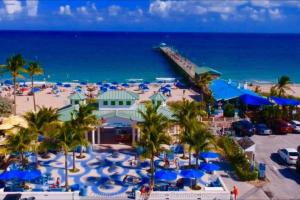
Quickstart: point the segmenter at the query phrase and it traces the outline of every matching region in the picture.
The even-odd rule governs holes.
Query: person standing
[[[234,200],[238,200],[237,199],[239,192],[237,187],[235,186],[234,185],[232,192],[232,194],[234,198]]]

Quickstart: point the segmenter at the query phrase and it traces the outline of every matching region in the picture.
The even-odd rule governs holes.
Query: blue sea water
[[[165,57],[153,48],[163,42],[175,48],[198,65],[210,66],[223,73],[222,77],[226,79],[255,81],[275,81],[280,75],[289,75],[294,82],[300,83],[300,35],[284,34],[233,34],[211,33],[148,33],[96,32],[56,32],[28,31],[0,31],[0,62],[4,63],[7,57],[16,53],[22,53],[27,60],[37,60],[43,65],[46,75],[39,77],[39,80],[58,81],[69,81],[73,80],[95,82],[104,80],[121,82],[130,78],[142,78],[151,82],[157,77],[173,77],[180,78],[181,74],[177,72]]]

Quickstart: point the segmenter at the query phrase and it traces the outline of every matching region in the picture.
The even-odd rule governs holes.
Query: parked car
[[[299,154],[298,158],[296,162],[296,170],[300,175],[300,144],[297,148],[298,154]]]
[[[293,120],[290,122],[293,127],[293,132],[298,133],[300,133],[300,122],[296,120]]]
[[[293,131],[293,126],[289,123],[283,120],[274,120],[272,124],[272,127],[273,133],[279,134],[283,134],[292,133]]]
[[[278,152],[279,155],[286,163],[291,165],[292,164],[296,164],[299,154],[297,150],[292,148],[285,148],[283,149],[279,149]]]
[[[270,128],[268,128],[266,124],[260,123],[258,124],[256,124],[255,127],[255,133],[261,135],[268,135],[272,134],[272,132]]]
[[[249,121],[245,120],[240,120],[242,121],[237,121],[232,123],[232,129],[236,132],[234,133],[238,136],[252,136],[254,133],[254,128],[253,124]]]

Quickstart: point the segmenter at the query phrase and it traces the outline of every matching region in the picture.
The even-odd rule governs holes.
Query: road
[[[300,200],[300,175],[296,173],[295,166],[287,166],[281,159],[277,153],[278,149],[283,148],[293,148],[297,149],[297,146],[300,145],[300,134],[290,134],[286,135],[276,135],[264,136],[254,135],[252,138],[256,145],[256,149],[255,160],[259,162],[264,162],[267,166],[266,175],[270,182],[262,188],[268,196],[272,199],[285,200],[298,199]]]

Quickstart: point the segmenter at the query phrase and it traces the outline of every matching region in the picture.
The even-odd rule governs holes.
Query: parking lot
[[[262,188],[268,196],[272,199],[284,200],[293,199],[300,199],[300,175],[296,173],[295,166],[287,166],[281,159],[277,153],[278,149],[283,148],[293,148],[297,149],[300,144],[300,134],[289,134],[287,135],[274,135],[266,136],[254,135],[252,138],[256,145],[256,152],[255,159],[257,162],[261,162],[266,163],[267,166],[266,175],[270,183],[267,184]]]

